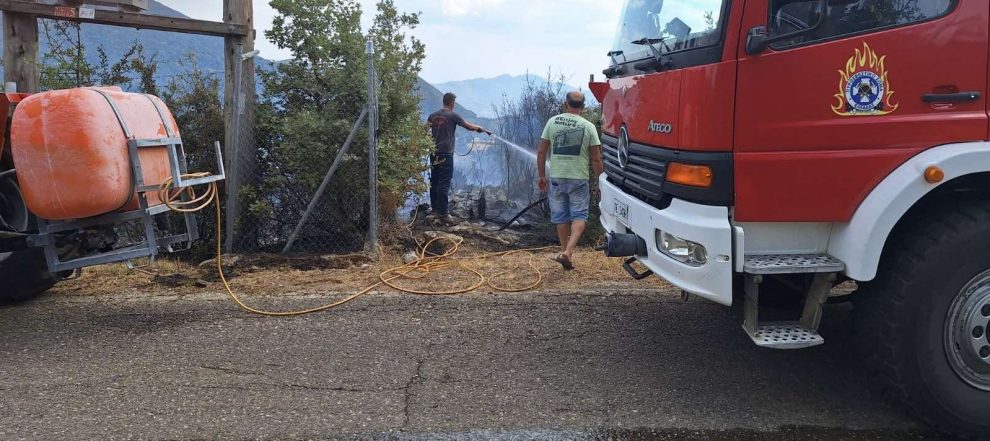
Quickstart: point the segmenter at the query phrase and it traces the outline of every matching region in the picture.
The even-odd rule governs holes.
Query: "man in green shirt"
[[[588,221],[590,201],[590,169],[593,165],[596,180],[604,170],[599,135],[596,127],[581,116],[585,106],[585,95],[576,91],[567,94],[564,113],[550,119],[543,132],[538,150],[537,166],[539,191],[549,194],[551,220],[556,226],[562,250],[554,259],[567,270],[573,270],[573,254]],[[546,162],[549,153],[550,179],[546,176]]]

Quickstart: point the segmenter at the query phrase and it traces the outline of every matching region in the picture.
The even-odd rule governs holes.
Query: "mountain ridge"
[[[522,94],[529,82],[538,87],[548,82],[547,78],[540,75],[530,74],[518,75],[503,74],[490,78],[478,78],[450,81],[434,84],[436,88],[442,91],[449,91],[458,96],[458,102],[475,111],[480,117],[491,118],[495,117],[496,111],[507,99],[514,101]],[[550,81],[553,87],[560,87],[562,92],[584,89],[557,81]],[[595,98],[588,95],[589,103],[593,103]]]
[[[423,120],[431,113],[442,108],[442,98],[444,93],[421,77],[417,80],[417,92],[421,100],[420,106]],[[467,120],[475,120],[479,119],[478,114],[458,103],[454,110]]]

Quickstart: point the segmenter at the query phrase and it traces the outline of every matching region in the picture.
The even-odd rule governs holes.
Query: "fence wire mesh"
[[[244,124],[233,139],[240,144],[237,149],[228,149],[234,156],[227,158],[228,174],[239,173],[238,188],[231,188],[229,178],[226,192],[235,192],[240,209],[230,210],[231,199],[225,200],[225,213],[239,213],[225,235],[232,235],[231,250],[239,253],[262,252],[283,252],[292,240],[290,253],[344,254],[360,252],[367,249],[369,225],[368,131],[366,118],[358,119],[363,115],[359,109],[349,120],[326,118],[319,122],[334,129],[322,132],[340,134],[327,139],[296,133],[287,134],[285,124],[271,124],[270,112],[274,110],[264,103],[259,103],[253,124]],[[332,168],[332,174],[322,194],[316,193]],[[359,123],[348,149],[344,150],[348,135]],[[207,223],[210,215],[202,216]]]
[[[246,115],[227,128],[234,131],[226,140],[234,146],[229,149],[226,211],[235,217],[227,225],[226,248],[234,252],[263,252],[343,254],[375,249],[378,223],[376,196],[377,167],[369,167],[369,159],[377,155],[377,103],[377,84],[374,62],[374,45],[369,42],[367,47],[369,88],[367,104],[355,94],[335,103],[338,112],[281,114],[285,109],[278,100],[259,101],[256,106],[245,106],[244,99],[252,95],[234,90],[233,112]],[[244,79],[236,68],[233,78],[240,78],[240,88],[256,88],[258,82],[249,72]]]

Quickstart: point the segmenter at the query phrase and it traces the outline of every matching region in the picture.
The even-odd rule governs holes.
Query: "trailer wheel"
[[[891,398],[904,404],[916,416],[942,431],[972,440],[990,440],[990,336],[990,252],[990,201],[960,200],[923,210],[927,213],[890,237],[877,278],[864,286],[857,304],[857,324],[871,384]]]
[[[17,252],[0,254],[0,304],[8,304],[26,301],[34,298],[52,287],[57,279],[49,272],[41,249],[29,249]]]

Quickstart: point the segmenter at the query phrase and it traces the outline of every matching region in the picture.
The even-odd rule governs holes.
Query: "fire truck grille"
[[[667,164],[666,160],[660,158],[658,154],[650,154],[659,149],[635,144],[630,145],[628,161],[625,167],[621,167],[618,158],[617,139],[607,136],[603,136],[603,156],[606,174],[610,183],[618,186],[631,195],[652,205],[659,204],[664,197],[663,186]]]

